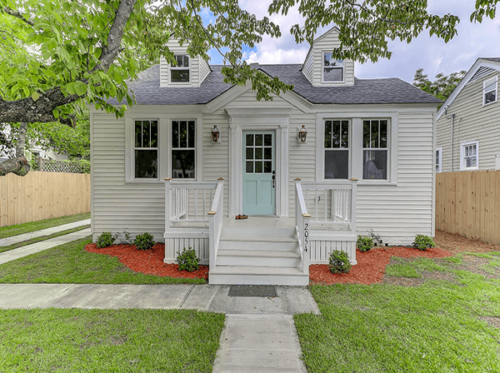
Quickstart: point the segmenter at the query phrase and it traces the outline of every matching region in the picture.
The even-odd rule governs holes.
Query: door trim
[[[289,119],[292,109],[285,109],[273,110],[269,109],[259,110],[259,115],[254,112],[252,116],[243,110],[227,108],[227,111],[230,116],[229,125],[230,132],[229,149],[230,160],[229,161],[229,216],[232,217],[242,213],[243,201],[242,184],[243,180],[242,167],[243,161],[242,157],[243,131],[257,131],[274,130],[276,134],[275,143],[276,148],[275,152],[276,160],[276,216],[281,217],[288,217],[289,213],[289,188],[288,177],[289,173],[288,164],[289,142]]]

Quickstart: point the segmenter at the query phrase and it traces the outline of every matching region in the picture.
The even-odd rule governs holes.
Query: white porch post
[[[171,225],[170,215],[171,209],[171,183],[172,179],[170,178],[165,178],[165,232],[166,232],[170,229]]]
[[[352,183],[351,198],[351,212],[350,216],[351,224],[351,230],[354,234],[358,234],[356,232],[356,218],[357,198],[357,185],[358,179],[354,178],[350,179]]]

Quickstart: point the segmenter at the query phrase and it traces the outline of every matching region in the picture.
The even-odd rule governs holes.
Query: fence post
[[[39,171],[43,171],[43,159],[42,157],[38,157],[38,169]]]

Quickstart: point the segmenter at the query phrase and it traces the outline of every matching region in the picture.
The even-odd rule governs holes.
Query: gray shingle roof
[[[314,104],[392,104],[415,103],[441,103],[440,100],[408,83],[396,78],[384,79],[355,79],[355,86],[329,87],[313,87],[300,70],[302,65],[298,64],[287,64],[285,65],[259,65],[258,68],[270,75],[279,77],[283,82],[294,85],[294,92]],[[128,83],[129,89],[134,92],[138,105],[180,105],[205,104],[211,101],[232,87],[232,85],[224,83],[220,65],[211,65],[212,71],[205,80],[200,87],[176,88],[160,87],[160,65],[155,65],[139,74],[139,79]],[[109,104],[118,104],[117,99],[109,99]]]

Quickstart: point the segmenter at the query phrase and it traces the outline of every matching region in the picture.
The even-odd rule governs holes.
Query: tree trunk
[[[24,122],[20,122],[19,135],[16,147],[16,158],[8,160],[0,164],[0,176],[4,176],[10,173],[14,173],[19,176],[25,176],[30,170],[30,166],[25,156],[25,151],[26,135],[27,127],[28,123]]]

